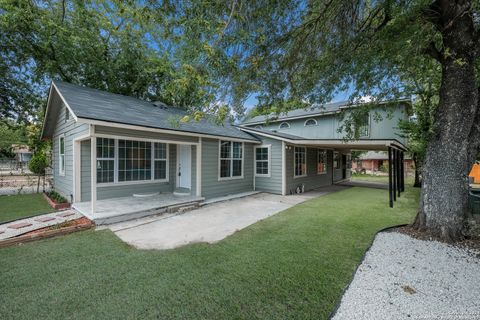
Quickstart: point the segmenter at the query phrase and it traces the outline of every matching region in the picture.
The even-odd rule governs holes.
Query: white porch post
[[[286,190],[286,173],[286,144],[283,140],[282,142],[282,195],[286,195],[287,191]]]
[[[95,214],[96,209],[97,187],[97,176],[96,163],[97,153],[95,131],[95,126],[91,124],[91,180],[91,210],[92,218]]]
[[[201,189],[202,183],[202,139],[203,138],[199,137],[199,141],[196,148],[196,166],[197,164],[196,171],[196,195],[197,197],[201,197],[202,191]]]

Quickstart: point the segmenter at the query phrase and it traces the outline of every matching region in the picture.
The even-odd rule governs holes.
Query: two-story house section
[[[246,121],[241,124],[242,130],[255,135],[262,141],[262,145],[255,147],[254,179],[255,189],[265,191],[282,194],[296,193],[300,190],[306,191],[336,183],[351,178],[351,150],[388,150],[389,147],[403,152],[406,148],[406,141],[400,134],[398,124],[400,119],[408,120],[411,105],[409,100],[399,100],[394,103],[390,102],[381,104],[376,107],[370,107],[364,117],[364,121],[356,127],[359,134],[358,139],[345,140],[346,134],[342,127],[342,121],[348,118],[348,112],[362,106],[343,103],[334,103],[303,109],[294,110],[287,113],[273,116],[257,116]]]

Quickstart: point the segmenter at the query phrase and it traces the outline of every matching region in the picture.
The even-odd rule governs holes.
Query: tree
[[[48,167],[48,163],[47,156],[44,148],[36,151],[29,162],[28,166],[30,171],[35,174],[38,175],[37,188],[37,194],[39,191],[40,182],[41,176],[45,176],[46,168]]]
[[[427,229],[433,235],[448,240],[459,240],[467,207],[467,173],[480,147],[479,89],[475,79],[479,74],[479,2],[470,0],[402,1],[385,0],[381,1],[343,0],[279,1],[269,0],[249,2],[237,1],[217,1],[209,5],[202,1],[193,1],[183,6],[189,9],[177,10],[178,22],[187,16],[185,12],[196,13],[199,19],[192,19],[189,30],[203,36],[197,37],[220,53],[235,59],[236,67],[226,71],[225,76],[237,84],[232,90],[232,96],[245,97],[252,92],[260,92],[259,99],[265,111],[284,112],[288,108],[282,101],[326,102],[337,92],[353,86],[354,91],[349,99],[353,102],[366,95],[373,97],[370,105],[382,100],[408,96],[417,93],[418,84],[432,83],[438,97],[426,150],[420,208],[415,225],[419,229]],[[212,31],[212,26],[223,26]]]

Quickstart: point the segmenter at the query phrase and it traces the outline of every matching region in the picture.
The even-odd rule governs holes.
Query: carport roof
[[[359,139],[355,140],[333,139],[325,139],[307,138],[275,131],[270,131],[262,129],[241,127],[241,130],[257,136],[270,138],[283,141],[292,144],[308,146],[314,146],[328,148],[364,150],[375,150],[379,151],[383,150],[387,150],[389,146],[398,149],[406,151],[406,147],[402,143],[395,139]]]

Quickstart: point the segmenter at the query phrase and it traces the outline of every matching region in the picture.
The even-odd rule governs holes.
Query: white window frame
[[[244,142],[235,141],[229,140],[219,140],[218,145],[218,181],[233,180],[240,179],[244,179],[244,166],[245,160],[244,162],[245,154],[245,146]],[[231,168],[229,177],[221,177],[221,160],[230,160],[230,164]],[[221,146],[222,142],[231,142],[230,157],[228,158],[221,158]],[[236,142],[241,143],[242,153],[242,157],[241,159],[237,158],[233,158],[233,143]],[[241,160],[241,176],[233,176],[233,160]]]
[[[308,166],[307,155],[307,148],[305,147],[298,146],[294,146],[293,151],[293,170],[294,178],[298,178],[307,177],[308,173],[307,174],[308,169],[307,164]],[[305,172],[301,175],[296,175],[295,168],[296,170],[295,156],[297,147],[299,149],[304,149],[304,153],[305,155],[304,159],[305,167]]]
[[[98,187],[106,187],[115,186],[130,185],[143,184],[156,183],[169,182],[170,172],[170,144],[175,144],[174,142],[159,140],[146,139],[142,138],[122,137],[117,138],[113,136],[109,135],[97,135],[98,138],[109,138],[115,140],[115,153],[114,166],[115,170],[114,175],[114,182],[98,183],[97,184]],[[151,155],[151,178],[146,180],[122,181],[118,181],[119,165],[119,154],[118,141],[120,140],[141,141],[150,142],[152,150]],[[167,145],[166,164],[166,179],[154,179],[155,173],[154,162],[154,152],[155,142],[160,143],[164,143]]]
[[[168,182],[169,180],[169,149],[170,145],[168,143],[162,142],[151,142],[152,144],[152,162],[151,160],[152,166],[152,180],[156,181],[157,182]],[[166,163],[166,175],[165,179],[155,179],[155,162],[158,161],[165,161]],[[160,159],[155,158],[155,143],[159,143],[166,144],[166,158],[164,159]]]
[[[271,177],[271,145],[260,145],[254,147],[254,169],[255,177]],[[256,150],[261,148],[267,148],[267,152],[268,156],[267,160],[257,160],[256,157]],[[268,174],[258,174],[257,171],[257,162],[267,162]]]
[[[290,129],[291,127],[289,123],[290,122],[284,122],[280,123],[280,124],[278,128],[281,129]],[[281,127],[285,124],[288,126],[285,128]]]
[[[328,170],[328,153],[326,149],[319,149],[321,148],[317,149],[317,161],[316,165],[317,169],[316,168],[317,172],[318,175],[322,175],[327,174]],[[325,164],[325,171],[323,172],[319,172],[318,170],[318,166],[320,158],[320,153],[323,152],[325,153],[325,160],[324,158]]]
[[[66,165],[65,156],[66,147],[65,140],[65,134],[61,134],[63,135],[60,135],[58,140],[59,144],[58,146],[59,160],[59,165],[58,172],[60,176],[65,176],[65,169]],[[61,148],[62,141],[63,139],[63,155],[61,152],[62,146]]]
[[[307,119],[304,123],[305,128],[306,127],[311,126],[317,126],[318,124],[317,120],[313,118],[311,118]],[[310,121],[312,121],[315,123],[313,124],[306,124]]]
[[[107,157],[99,157],[97,151],[96,158],[95,164],[98,161],[109,161],[113,160],[114,162],[114,181],[112,182],[98,182],[98,171],[96,175],[97,179],[97,182],[96,180],[97,185],[101,185],[114,183],[118,177],[118,142],[115,138],[114,141],[114,156],[113,158]],[[111,138],[110,138],[96,137],[95,139],[113,139]],[[97,140],[96,144],[98,148],[98,140]],[[97,167],[95,167],[95,170],[97,170]]]
[[[368,113],[367,116],[367,124],[364,126],[359,126],[361,127],[365,127],[367,132],[365,133],[367,134],[363,134],[359,133],[359,137],[368,137],[370,136],[371,126],[371,120],[370,113]]]

